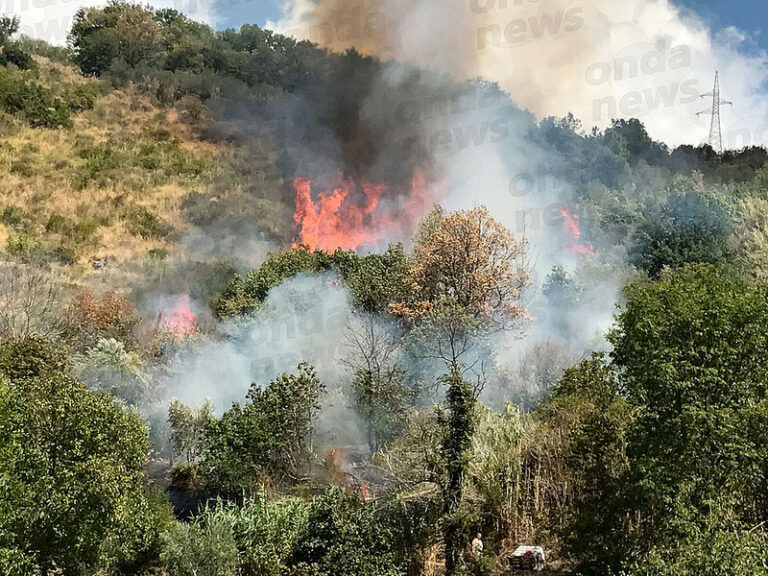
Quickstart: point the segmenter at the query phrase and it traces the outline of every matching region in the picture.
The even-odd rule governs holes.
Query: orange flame
[[[564,218],[563,223],[563,231],[566,236],[566,242],[565,246],[566,250],[575,254],[589,255],[598,255],[598,251],[590,244],[582,244],[580,241],[581,232],[579,226],[579,216],[574,213],[570,213],[566,208],[562,208],[561,213]]]
[[[192,312],[190,298],[189,294],[183,294],[178,296],[176,302],[168,315],[162,313],[158,323],[165,329],[173,332],[178,335],[186,335],[199,333],[199,328],[196,315]]]
[[[311,250],[335,251],[336,249],[355,250],[362,247],[373,247],[389,240],[401,240],[407,237],[421,219],[429,212],[435,201],[429,192],[424,174],[417,170],[413,175],[410,194],[405,200],[388,195],[389,189],[386,185],[376,185],[364,180],[359,187],[351,178],[338,174],[336,186],[331,190],[319,192],[315,201],[312,197],[312,182],[310,178],[298,178],[293,181],[296,194],[294,219],[300,239],[297,245],[306,245]]]

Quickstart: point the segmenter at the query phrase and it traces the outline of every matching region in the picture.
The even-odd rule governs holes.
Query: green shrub
[[[169,255],[169,251],[163,248],[154,248],[150,250],[149,249],[148,254],[149,258],[153,260],[162,260],[166,259]]]
[[[66,218],[62,215],[58,213],[52,213],[49,217],[46,223],[45,228],[46,232],[55,233],[62,233],[66,230],[68,226],[68,222]]]
[[[139,498],[123,502],[116,510],[117,528],[109,534],[102,546],[101,563],[105,568],[110,568],[120,574],[140,574],[156,563],[162,551],[163,535],[177,524],[170,504],[160,489],[152,489],[144,492]]]
[[[61,97],[73,113],[93,109],[99,94],[99,90],[97,86],[93,84],[72,84],[65,87],[61,92]]]
[[[37,338],[3,344],[0,348],[0,368],[10,382],[0,381],[0,469],[4,472],[0,486],[0,535],[6,535],[19,550],[30,551],[39,565],[50,574],[54,565],[65,574],[93,573],[101,563],[133,562],[150,547],[158,510],[150,504],[142,485],[142,470],[148,447],[145,428],[138,414],[125,412],[109,396],[90,392],[67,372],[67,358],[53,346]],[[117,556],[106,555],[109,545],[114,544]]]
[[[42,127],[51,128],[71,126],[71,110],[63,100],[54,96],[49,89],[34,81],[27,79],[23,74],[6,70],[0,70],[0,107],[8,113],[21,115],[32,127]]]
[[[12,161],[10,168],[11,173],[27,178],[34,176],[36,169],[34,162],[28,157],[21,157]]]
[[[131,233],[146,238],[161,238],[167,236],[172,230],[171,226],[147,209],[146,207],[133,205],[127,208],[123,213],[122,217]]]
[[[391,543],[393,538],[392,529],[376,515],[373,509],[354,496],[346,493],[340,489],[334,489],[313,500],[307,523],[306,537],[302,539],[291,559],[292,564],[316,565],[321,572],[338,576],[399,576],[404,572],[398,567]]]
[[[170,576],[235,576],[239,564],[238,552],[232,525],[223,518],[214,517],[201,521],[196,521],[189,524],[179,523],[163,535],[161,558]]]
[[[64,47],[52,45],[43,40],[32,38],[22,34],[16,43],[20,49],[31,54],[45,57],[52,61],[62,63],[69,63],[70,59],[70,53],[68,49]]]
[[[80,189],[84,188],[88,183],[96,179],[107,171],[118,169],[123,162],[123,158],[122,151],[118,149],[117,145],[111,141],[107,142],[83,149],[80,153],[80,157],[84,159],[83,163],[78,169],[75,175],[73,184]]]
[[[205,163],[187,154],[175,140],[159,141],[146,139],[135,143],[118,143],[109,141],[92,146],[86,146],[80,152],[80,156],[84,161],[77,169],[73,177],[73,185],[81,190],[91,182],[102,184],[113,179],[124,179],[139,176],[142,181],[146,180],[145,173],[149,174],[155,182],[162,182],[174,177],[197,177],[204,171]]]
[[[29,220],[27,213],[24,209],[14,206],[6,206],[0,214],[0,222],[8,227],[19,228]]]
[[[75,223],[70,229],[66,230],[65,235],[74,242],[79,243],[83,243],[92,238],[98,228],[98,224],[91,220],[82,220]]]
[[[245,499],[241,506],[231,503],[226,503],[220,500],[205,508],[196,519],[196,524],[206,528],[222,525],[231,527],[239,554],[238,566],[241,574],[250,574],[262,576],[281,576],[288,566],[289,560],[298,548],[302,540],[307,537],[307,524],[311,505],[309,501],[296,497],[286,497],[273,500],[268,500],[263,489],[258,489],[253,496]]]
[[[17,42],[6,42],[2,47],[0,54],[0,66],[7,66],[11,63],[22,70],[25,70],[33,68],[35,64],[33,59],[29,53],[25,51],[21,45]]]
[[[259,488],[263,474],[268,474],[274,479],[294,478],[305,469],[310,459],[309,442],[313,427],[313,416],[319,407],[319,398],[324,389],[313,367],[306,363],[300,363],[296,374],[281,374],[265,387],[254,382],[246,397],[248,402],[243,406],[235,404],[218,419],[206,426],[201,447],[201,469],[209,487],[234,498]]]
[[[204,168],[203,163],[189,157],[181,148],[177,140],[144,140],[139,145],[136,155],[136,164],[145,170],[160,171],[167,176],[197,176],[201,174]]]
[[[69,265],[75,264],[78,259],[78,252],[76,248],[67,244],[61,244],[55,247],[51,253],[52,259],[62,264]]]
[[[4,548],[0,547],[0,576],[39,576],[41,572],[34,559],[15,548]]]
[[[20,258],[25,262],[37,260],[42,256],[43,248],[38,240],[27,234],[23,233],[9,236],[7,240],[7,247],[9,253]]]

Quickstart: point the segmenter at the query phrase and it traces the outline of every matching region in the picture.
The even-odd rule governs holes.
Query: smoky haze
[[[695,15],[666,0],[418,0],[364,0],[352,3],[345,0],[286,0],[284,18],[268,25],[283,33],[310,40],[332,50],[341,51],[351,47],[386,60],[393,59],[448,72],[457,79],[480,77],[499,83],[519,106],[541,117],[573,113],[587,126],[605,127],[612,118],[639,117],[653,136],[671,145],[701,143],[707,136],[708,123],[694,114],[704,107],[698,96],[711,90],[715,70],[719,70],[725,97],[738,105],[724,121],[725,140],[731,148],[764,143],[767,131],[747,133],[742,125],[746,118],[768,124],[763,85],[768,77],[765,52],[754,49],[751,38],[733,27],[714,33]]]

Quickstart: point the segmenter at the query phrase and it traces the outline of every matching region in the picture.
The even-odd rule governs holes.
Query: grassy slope
[[[285,235],[284,223],[291,222],[286,205],[272,200],[269,191],[285,185],[274,167],[274,153],[267,150],[258,158],[231,144],[205,141],[200,135],[207,111],[200,104],[196,114],[190,115],[189,107],[160,107],[153,98],[130,87],[123,90],[103,90],[93,109],[76,114],[72,128],[46,129],[29,127],[23,120],[0,112],[0,250],[23,260],[69,266],[75,277],[91,273],[91,260],[105,257],[114,263],[139,263],[175,252],[182,237],[196,224],[205,225],[210,217],[224,223],[233,215],[264,229],[274,239]],[[37,57],[37,80],[55,92],[66,84],[99,82],[82,76],[76,68]]]

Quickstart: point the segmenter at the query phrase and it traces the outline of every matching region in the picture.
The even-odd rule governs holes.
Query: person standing
[[[478,532],[475,537],[472,541],[471,546],[471,550],[474,557],[478,558],[482,555],[484,547],[482,539],[482,534]]]

